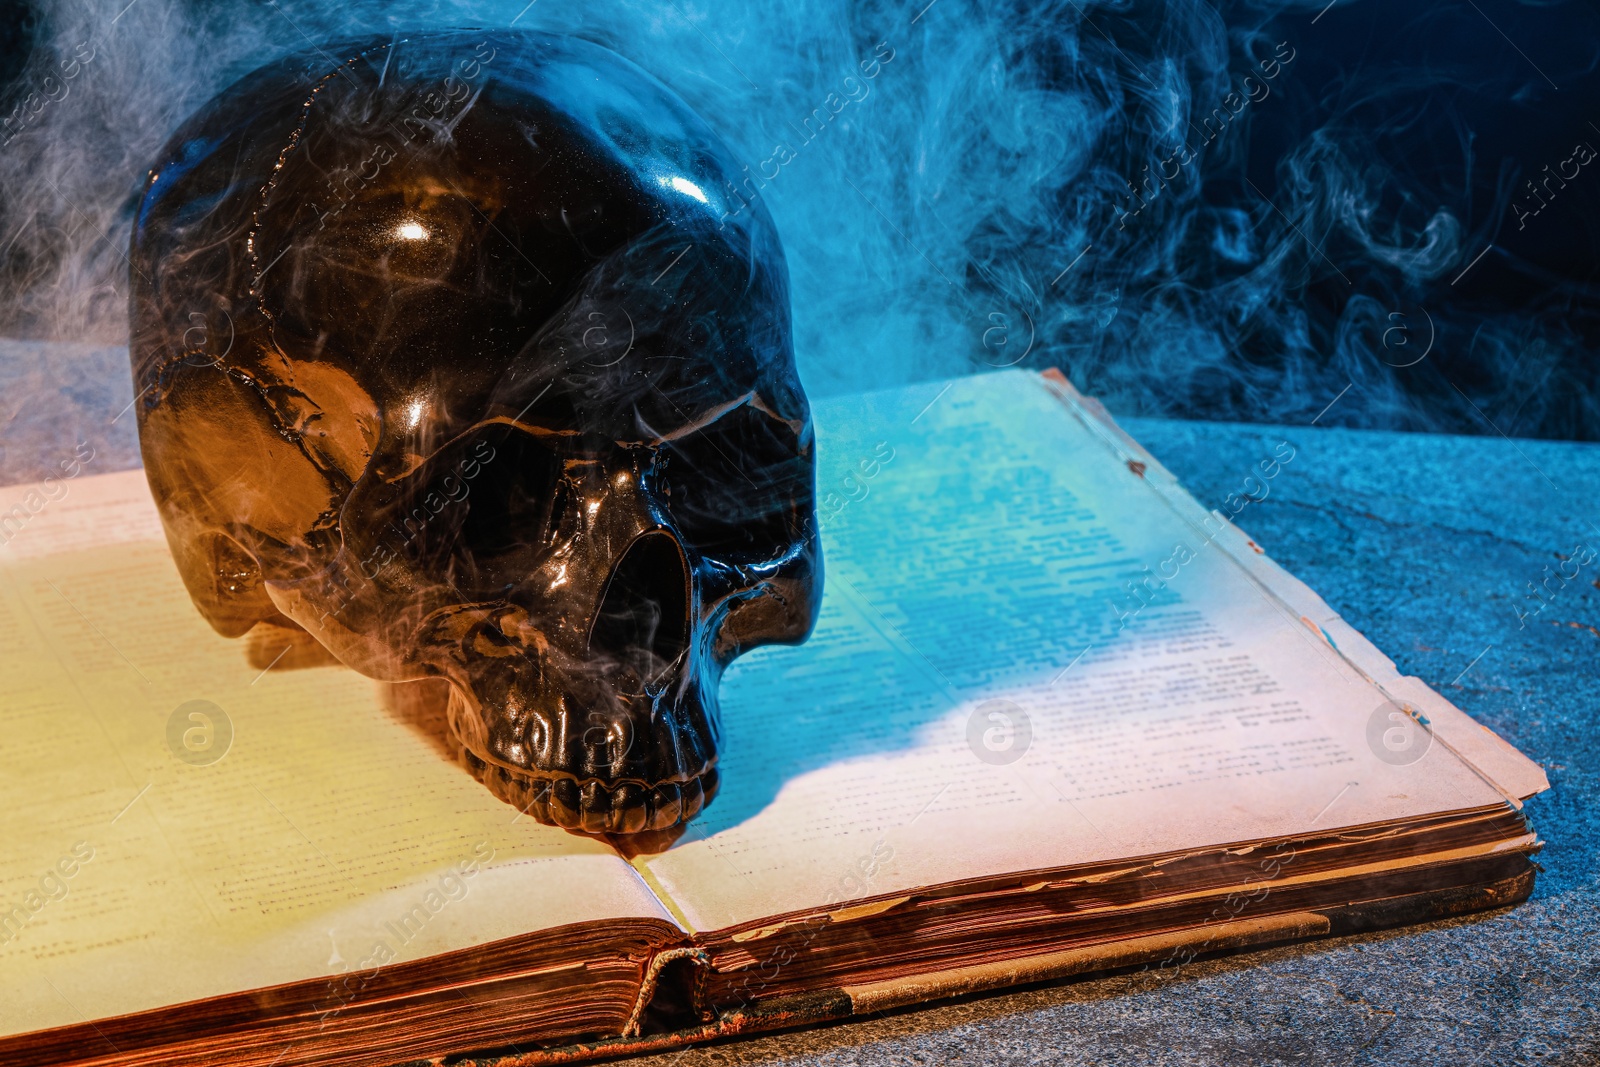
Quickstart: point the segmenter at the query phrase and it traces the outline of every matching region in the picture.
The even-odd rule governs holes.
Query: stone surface
[[[1206,504],[1221,508],[1280,440],[1298,450],[1260,501],[1246,504],[1234,520],[1389,655],[1546,767],[1553,789],[1528,805],[1532,823],[1547,843],[1534,896],[1521,907],[1469,918],[1192,963],[1162,982],[1117,976],[1048,985],[805,1031],[733,1041],[630,1061],[644,1067],[700,1067],[712,1064],[1252,1064],[1421,1065],[1582,1064],[1600,1061],[1600,741],[1600,585],[1600,560],[1563,585],[1555,579],[1547,606],[1529,618],[1528,588],[1580,544],[1600,548],[1600,445],[1326,429],[1129,419],[1123,423]],[[130,419],[111,420],[133,395],[117,351],[45,349],[0,343],[0,486],[35,477],[84,439],[97,447],[94,474],[137,465]]]

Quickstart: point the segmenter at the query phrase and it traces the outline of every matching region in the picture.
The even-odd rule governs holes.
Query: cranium
[[[731,194],[738,171],[711,130],[663,85],[615,54],[584,41],[528,32],[454,31],[333,44],[262,67],[213,99],[171,139],[150,176],[132,234],[132,357],[144,464],[181,574],[198,609],[218,632],[237,637],[259,624],[301,627],[348,667],[383,680],[448,680],[449,720],[462,761],[498,796],[545,822],[597,834],[669,829],[694,816],[716,790],[717,686],[725,665],[757,644],[803,641],[815,619],[820,585],[810,414],[793,365],[784,258],[768,214]]]

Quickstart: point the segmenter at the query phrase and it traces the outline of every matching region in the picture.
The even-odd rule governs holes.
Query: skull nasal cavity
[[[689,578],[682,550],[671,535],[657,531],[636,538],[612,570],[590,632],[590,652],[599,657],[614,657],[643,682],[652,681],[676,660],[686,647],[689,625]]]

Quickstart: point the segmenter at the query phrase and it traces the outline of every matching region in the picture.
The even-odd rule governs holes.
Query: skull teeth
[[[458,744],[458,758],[463,765],[496,796],[541,823],[590,834],[624,834],[668,830],[695,817],[716,792],[719,774],[712,766],[687,781],[650,784],[628,781],[609,783],[593,779],[581,781],[568,777],[545,777],[519,773],[485,761]]]

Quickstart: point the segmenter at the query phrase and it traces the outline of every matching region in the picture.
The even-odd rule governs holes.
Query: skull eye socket
[[[466,498],[467,510],[460,536],[476,554],[492,557],[522,546],[531,529],[538,529],[550,518],[560,480],[560,467],[556,456],[532,437],[517,434],[480,449],[489,457],[470,486]]]
[[[523,579],[535,568],[538,558],[546,551],[545,534],[559,522],[568,496],[560,459],[537,439],[524,434],[512,434],[481,448],[489,454],[475,478],[469,480],[463,502],[466,510],[454,541],[456,570],[462,581],[483,590]]]
[[[811,505],[810,466],[801,455],[796,435],[786,423],[747,406],[729,412],[697,434],[674,440],[662,450],[668,455],[663,480],[668,492],[669,510],[680,533],[698,552],[715,558],[765,560],[784,553],[797,535],[798,516]]]
[[[632,543],[612,571],[590,630],[589,647],[592,655],[616,658],[646,685],[664,673],[687,647],[689,624],[689,577],[682,551],[669,533],[653,532],[642,535]]]
[[[493,430],[455,442],[443,449],[405,482],[397,499],[383,508],[370,528],[380,530],[382,544],[366,553],[368,561],[382,561],[390,544],[418,571],[448,580],[463,594],[492,596],[531,573],[547,549],[545,533],[560,519],[567,495],[560,458],[535,437],[522,433]]]

